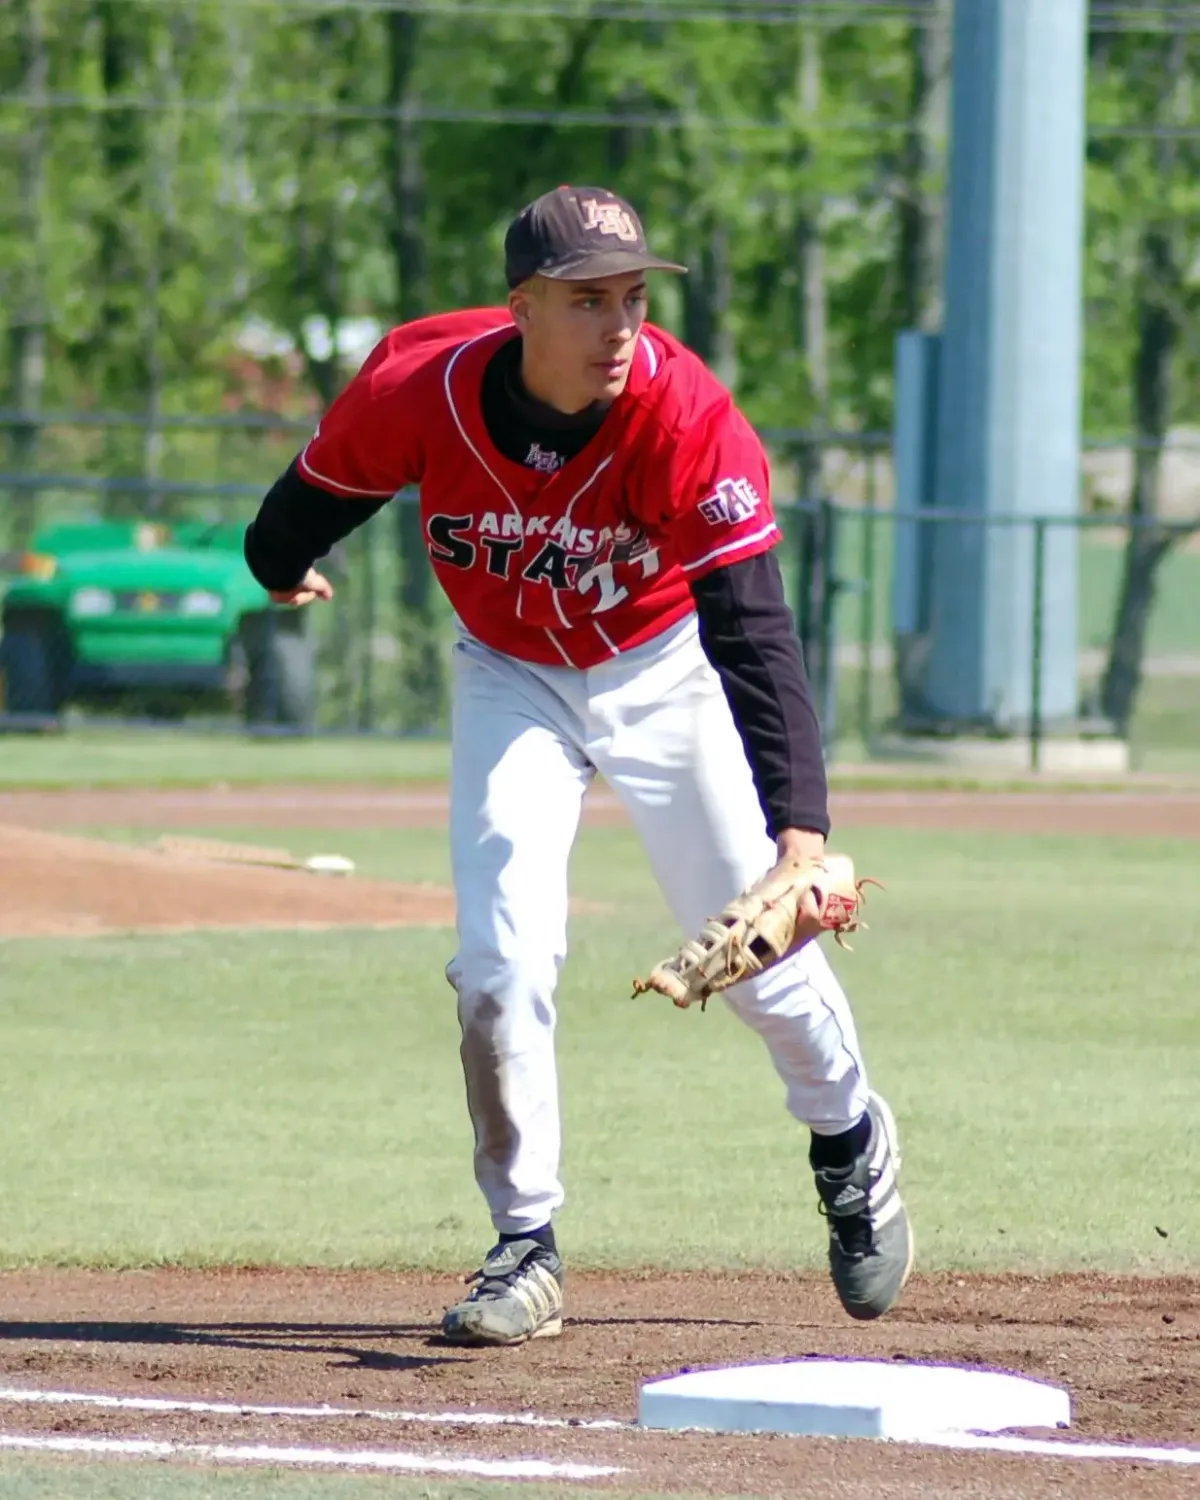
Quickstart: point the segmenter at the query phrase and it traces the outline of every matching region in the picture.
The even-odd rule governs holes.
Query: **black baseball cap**
[[[535,199],[511,222],[505,238],[505,270],[510,290],[536,274],[559,280],[583,280],[649,269],[686,273],[687,268],[651,254],[640,219],[630,204],[610,191],[599,187],[561,186]]]

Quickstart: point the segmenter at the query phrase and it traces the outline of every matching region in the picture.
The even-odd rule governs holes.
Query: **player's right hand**
[[[311,567],[299,584],[291,591],[269,591],[269,597],[274,603],[296,606],[302,606],[318,600],[330,601],[333,597],[335,591],[329,581],[320,573]]]

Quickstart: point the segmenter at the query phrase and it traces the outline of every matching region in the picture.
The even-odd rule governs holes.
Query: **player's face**
[[[647,312],[647,287],[644,272],[632,272],[581,283],[538,278],[534,287],[513,297],[512,310],[525,341],[523,372],[530,393],[562,410],[576,411],[596,401],[610,402],[622,393],[628,380],[637,340]]]

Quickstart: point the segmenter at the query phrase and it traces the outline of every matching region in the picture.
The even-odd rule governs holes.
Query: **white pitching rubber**
[[[354,862],[347,857],[335,854],[316,854],[304,860],[304,867],[311,871],[330,874],[348,874],[353,872],[355,868]]]

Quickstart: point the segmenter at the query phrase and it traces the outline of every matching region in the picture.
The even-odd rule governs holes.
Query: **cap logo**
[[[595,230],[604,235],[616,236],[624,242],[637,243],[639,236],[637,228],[630,214],[618,203],[604,202],[594,199],[584,199],[580,205],[584,211],[585,229]]]

